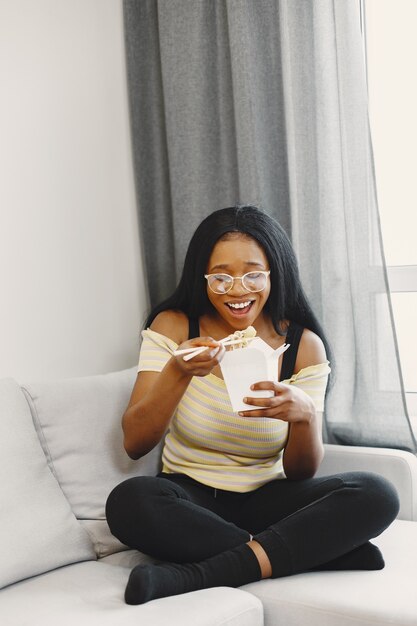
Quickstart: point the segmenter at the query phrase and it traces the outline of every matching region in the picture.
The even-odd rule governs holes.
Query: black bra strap
[[[295,322],[291,322],[287,332],[286,341],[290,346],[283,355],[283,358],[280,376],[280,381],[289,379],[293,374],[300,341],[304,328]]]
[[[189,318],[189,335],[188,339],[190,339],[201,336],[200,335],[199,322],[198,318]]]

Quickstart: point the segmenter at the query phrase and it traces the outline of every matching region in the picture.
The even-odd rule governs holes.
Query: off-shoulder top
[[[215,488],[239,492],[251,491],[274,479],[285,477],[282,458],[288,435],[288,423],[279,419],[242,417],[233,412],[225,382],[213,374],[202,377],[193,377],[172,417],[163,448],[162,461],[164,472],[185,474],[202,483]],[[178,346],[173,340],[152,330],[142,330],[142,342],[139,359],[138,371],[152,371],[160,373]],[[299,387],[312,398],[317,411],[323,411],[325,392],[330,371],[329,363],[325,362],[305,368],[282,382]]]

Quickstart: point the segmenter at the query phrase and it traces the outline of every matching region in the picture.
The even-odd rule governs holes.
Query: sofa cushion
[[[52,382],[24,385],[23,389],[27,397],[38,433],[50,466],[78,519],[105,519],[104,505],[110,491],[123,480],[139,474],[156,474],[159,468],[160,453],[158,447],[138,461],[131,460],[124,451],[121,418],[129,400],[136,376],[136,367],[115,373],[61,380]]]
[[[95,552],[98,558],[102,558],[106,556],[126,550],[128,550],[128,547],[119,541],[116,537],[112,535],[106,520],[79,520],[79,522],[86,531],[87,531],[94,546]]]
[[[416,593],[417,573],[416,557],[417,553],[417,522],[396,520],[381,535],[371,541],[379,546],[385,559],[386,567],[379,571],[359,571],[313,572],[247,585],[241,588],[257,596],[263,603],[265,614],[265,626],[297,626],[302,623],[311,626],[363,626],[388,625],[405,626],[417,623],[417,597]]]
[[[31,414],[23,393],[17,383],[10,379],[2,379],[0,383],[0,531],[0,587],[69,563],[96,558],[88,535],[75,518],[58,484],[49,469],[33,425]]]
[[[77,625],[100,626],[165,626],[263,626],[263,612],[261,602],[252,595],[237,589],[221,588],[210,589],[158,600],[139,606],[130,606],[124,603],[123,596],[130,569],[100,562],[90,562],[70,566],[18,584],[10,588],[0,591],[1,623],[10,626],[21,626],[25,624],[33,626],[73,626]]]

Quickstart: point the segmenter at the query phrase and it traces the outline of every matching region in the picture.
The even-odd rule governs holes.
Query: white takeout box
[[[280,356],[290,345],[286,344],[275,350],[260,338],[256,337],[245,347],[227,351],[220,363],[221,369],[234,412],[251,409],[255,410],[256,406],[243,403],[243,397],[272,397],[274,393],[270,390],[251,390],[250,386],[256,382],[265,381],[278,381],[278,360]]]

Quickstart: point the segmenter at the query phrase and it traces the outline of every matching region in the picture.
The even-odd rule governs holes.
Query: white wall
[[[11,376],[20,381],[35,381],[112,371],[133,365],[137,359],[139,332],[147,306],[144,288],[136,212],[130,141],[123,41],[122,0],[0,0],[0,377]]]

